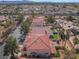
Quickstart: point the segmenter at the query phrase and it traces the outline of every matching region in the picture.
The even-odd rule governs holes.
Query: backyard
[[[53,34],[51,35],[50,36],[51,39],[54,40],[59,40],[60,38],[59,33],[55,30],[53,30]]]

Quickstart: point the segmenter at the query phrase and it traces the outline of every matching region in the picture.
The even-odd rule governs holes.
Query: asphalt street
[[[3,53],[4,47],[5,44],[2,45],[0,45],[0,59],[8,59],[8,56],[3,56],[4,52]]]

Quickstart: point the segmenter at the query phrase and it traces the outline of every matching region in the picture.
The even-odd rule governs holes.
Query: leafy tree
[[[23,15],[17,15],[16,20],[17,22],[18,20],[18,24],[22,22],[23,19]]]
[[[68,41],[69,37],[69,31],[68,30],[66,31],[67,33],[65,36]]]
[[[21,32],[24,32],[24,34],[27,34],[29,30],[29,28],[31,24],[31,20],[29,19],[25,20],[27,21],[22,22],[21,27]]]
[[[3,26],[6,28],[12,25],[12,21],[10,20],[5,22],[7,23]]]
[[[50,16],[45,16],[46,18],[46,22],[49,23],[54,23],[55,21],[54,17]]]
[[[78,38],[75,37],[74,41],[73,39],[75,45],[78,44],[79,44],[79,42]]]
[[[65,36],[64,31],[66,30],[63,29],[59,31],[60,36],[62,40],[65,40]]]
[[[62,44],[64,48],[65,48],[67,40],[69,39],[68,32],[67,30],[65,35],[65,31],[66,30],[62,29],[59,34],[60,34],[61,38],[64,43],[65,44]]]
[[[28,33],[29,28],[29,24],[25,22],[23,22],[21,26],[21,31],[25,33],[25,32]]]
[[[10,59],[15,59],[15,52],[17,54],[18,53],[18,44],[17,44],[16,38],[13,37],[12,36],[7,39],[6,43],[5,43],[5,46],[4,46],[4,56],[6,56],[7,55],[10,56]],[[11,56],[10,55],[11,55]]]

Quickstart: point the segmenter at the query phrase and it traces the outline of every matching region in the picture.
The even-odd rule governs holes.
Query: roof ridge
[[[49,44],[46,44],[43,40],[42,41],[40,37],[42,36],[38,36],[27,48],[29,48],[38,40],[39,40],[46,46],[47,46],[50,51],[51,51],[51,48],[47,45]],[[26,44],[26,46],[27,46],[27,45]]]
[[[50,48],[44,41],[39,38],[46,46],[50,49]]]
[[[29,42],[31,40],[28,40],[30,38],[30,39],[34,39],[38,37],[33,37],[29,38],[31,37],[27,36],[28,39],[26,40],[26,38],[24,42],[27,41],[25,42]]]
[[[36,39],[26,48],[28,48],[34,43],[38,40]]]

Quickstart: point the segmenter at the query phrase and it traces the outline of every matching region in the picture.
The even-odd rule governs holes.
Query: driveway
[[[10,34],[9,35],[9,36],[13,36],[14,37],[18,40],[19,36],[21,35],[20,32],[20,26],[19,26]]]

